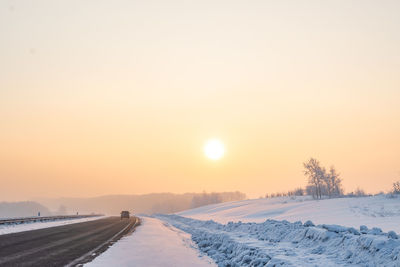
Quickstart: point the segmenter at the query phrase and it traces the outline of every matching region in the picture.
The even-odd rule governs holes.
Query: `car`
[[[130,217],[130,212],[128,211],[121,211],[121,221],[124,217],[125,218],[129,219]]]

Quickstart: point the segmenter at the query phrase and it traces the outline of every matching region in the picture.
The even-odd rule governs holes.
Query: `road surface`
[[[92,258],[97,254],[107,249],[110,244],[118,239],[123,235],[131,231],[137,225],[138,219],[134,218],[121,220],[120,217],[110,217],[102,219],[80,223],[23,232],[3,235],[0,235],[0,266],[55,266],[76,265],[80,263],[86,262]]]

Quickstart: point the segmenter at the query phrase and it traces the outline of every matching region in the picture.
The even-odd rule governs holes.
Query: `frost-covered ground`
[[[335,225],[321,225],[315,226],[310,220],[303,224],[299,222],[291,223],[287,221],[266,220],[262,223],[240,223],[242,222],[223,224],[217,223],[211,220],[203,221],[187,218],[176,215],[158,215],[157,217],[182,230],[192,235],[192,240],[197,243],[201,251],[213,259],[220,266],[359,266],[400,266],[400,241],[394,232],[384,233],[378,228],[369,229],[363,225],[359,230],[354,228]]]
[[[93,261],[84,266],[135,266],[139,267],[144,266],[163,266],[167,267],[171,266],[215,266],[212,260],[206,256],[201,256],[196,245],[193,242],[189,234],[175,228],[155,218],[141,217],[142,223],[132,234],[124,237]]]
[[[70,219],[60,220],[41,222],[28,222],[20,224],[14,224],[0,225],[0,235],[33,230],[58,226],[71,224],[84,222],[96,220],[101,219],[106,217],[108,216],[97,216],[99,217],[94,217],[75,219]]]
[[[266,199],[257,199],[211,205],[181,212],[176,215],[158,215],[159,218],[178,228],[191,234],[192,238],[203,252],[215,260],[219,266],[272,266],[276,265],[295,266],[400,266],[400,240],[394,231],[400,232],[400,198],[390,198],[383,195],[371,197],[328,199],[316,201],[308,197],[286,197]]]
[[[236,222],[240,221],[245,222],[263,222],[267,219],[282,220],[287,220],[291,222],[310,220],[317,224],[335,224],[357,228],[362,225],[381,228],[385,231],[393,230],[400,233],[400,198],[389,198],[383,195],[378,196],[355,198],[343,198],[319,200],[320,201],[313,200],[308,197],[294,197],[296,198],[285,197],[265,199],[258,199],[230,202],[206,206],[195,209],[184,211],[176,214],[186,217],[203,220],[209,220],[211,219],[220,223],[226,223],[230,221]]]

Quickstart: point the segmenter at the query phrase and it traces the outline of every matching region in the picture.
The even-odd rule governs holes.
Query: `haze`
[[[43,197],[80,197],[110,194],[140,194],[159,192],[241,191],[253,198],[306,185],[302,163],[311,157],[316,157],[326,166],[334,164],[341,174],[346,193],[360,187],[372,193],[390,189],[393,181],[400,177],[400,1],[275,1],[1,1],[0,9],[0,201],[12,201]],[[203,144],[211,138],[217,138],[224,143],[226,150],[223,158],[214,162],[203,155]]]

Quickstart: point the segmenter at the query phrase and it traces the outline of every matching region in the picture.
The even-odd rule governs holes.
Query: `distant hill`
[[[36,202],[30,201],[26,201],[24,202],[0,202],[0,218],[7,218],[24,217],[37,216],[39,211],[41,214],[41,216],[47,216],[51,215],[51,213],[48,208]]]
[[[65,207],[68,213],[74,213],[79,212],[80,214],[89,213],[119,214],[121,210],[128,210],[137,214],[140,213],[150,214],[155,213],[172,213],[209,204],[226,202],[229,201],[242,200],[246,198],[245,194],[238,192],[224,192],[222,193],[187,193],[183,194],[161,193],[157,193],[141,195],[111,195],[89,198],[69,198],[47,199],[37,199],[37,201],[47,206],[52,210],[57,210],[61,206]]]

